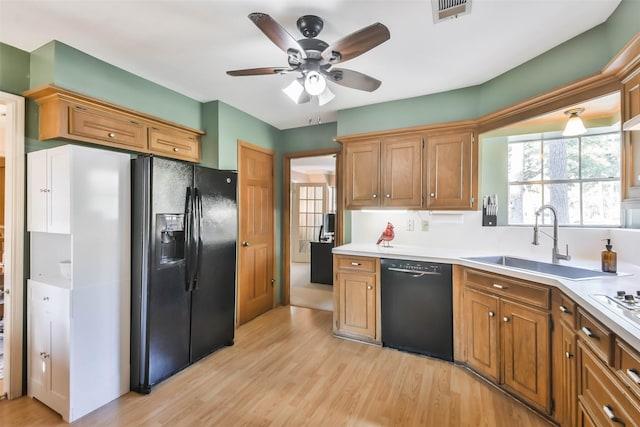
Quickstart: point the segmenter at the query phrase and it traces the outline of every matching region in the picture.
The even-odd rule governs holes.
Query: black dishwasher
[[[448,264],[389,259],[381,259],[381,338],[384,346],[421,354],[453,362],[453,323],[452,266]]]

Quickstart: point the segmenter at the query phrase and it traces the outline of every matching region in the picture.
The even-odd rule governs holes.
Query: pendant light
[[[585,108],[574,108],[576,109],[571,109],[564,112],[569,118],[567,122],[566,126],[562,134],[563,136],[568,137],[581,135],[587,132],[587,130],[579,116],[579,115],[585,111]]]

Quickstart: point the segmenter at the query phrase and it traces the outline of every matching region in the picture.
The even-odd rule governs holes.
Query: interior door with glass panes
[[[319,241],[320,228],[322,224],[323,214],[327,208],[327,186],[323,183],[294,183],[292,187],[292,199],[291,241],[291,260],[294,262],[310,262],[310,242],[315,242]]]

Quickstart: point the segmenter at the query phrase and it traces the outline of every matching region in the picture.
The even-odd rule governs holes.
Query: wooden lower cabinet
[[[599,427],[591,418],[586,411],[583,405],[579,404],[578,406],[577,421],[575,425],[579,427]],[[564,423],[560,425],[565,425]],[[573,425],[575,424],[570,424]]]
[[[554,353],[553,363],[557,364],[556,376],[554,376],[556,394],[555,399],[556,404],[554,418],[563,426],[570,426],[575,425],[577,397],[577,365],[576,361],[577,349],[577,338],[574,329],[568,326],[565,323],[561,322],[557,325],[559,337],[559,347]]]
[[[469,367],[526,401],[532,406],[547,414],[551,414],[551,324],[549,311],[527,305],[522,301],[533,301],[543,306],[544,298],[531,298],[532,295],[544,295],[542,286],[509,279],[502,276],[466,269],[464,294],[466,342],[466,362]],[[492,292],[490,288],[495,288],[499,294]]]
[[[336,335],[380,344],[379,312],[380,308],[379,259],[335,255],[334,260],[334,331]]]

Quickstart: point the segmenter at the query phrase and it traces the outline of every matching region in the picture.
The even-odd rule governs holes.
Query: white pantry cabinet
[[[129,388],[130,268],[130,155],[101,149],[66,145],[28,154],[30,248],[30,278],[28,282],[28,393],[61,414],[64,420],[72,422],[127,392]]]

